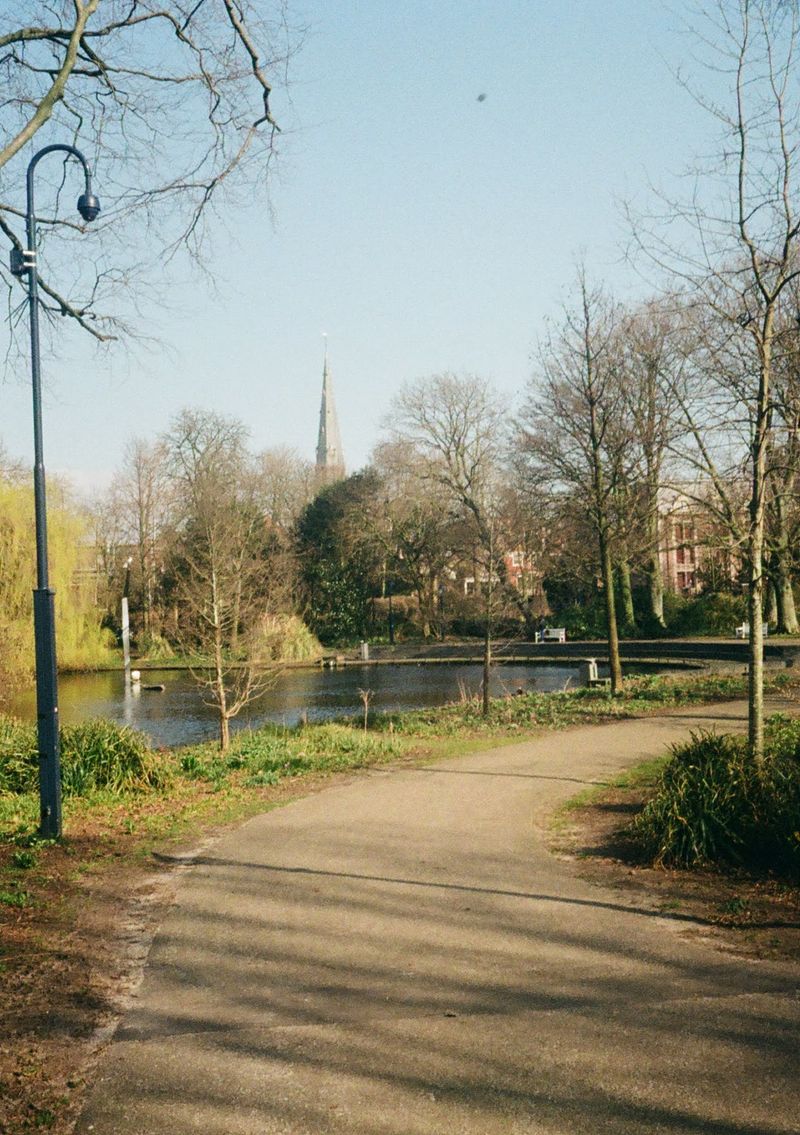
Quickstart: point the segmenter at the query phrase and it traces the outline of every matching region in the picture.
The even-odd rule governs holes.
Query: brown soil
[[[675,922],[683,935],[711,941],[717,948],[745,956],[800,961],[800,886],[768,876],[759,876],[738,870],[721,871],[712,869],[690,870],[655,868],[638,861],[635,847],[625,834],[625,829],[646,800],[646,788],[610,788],[590,803],[570,813],[568,825],[558,831],[553,850],[575,861],[580,875],[590,881],[615,888],[636,901],[656,909]]]

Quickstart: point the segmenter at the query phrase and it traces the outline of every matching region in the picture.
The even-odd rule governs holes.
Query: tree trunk
[[[599,535],[600,551],[605,598],[611,690],[613,696],[620,694],[622,689],[622,673],[620,657],[614,588],[613,568],[610,551],[605,533],[601,531]]]
[[[141,589],[141,604],[142,636],[145,642],[149,642],[151,621],[150,616],[150,601],[151,589],[146,555],[140,544],[139,557],[139,574]]]
[[[774,585],[777,610],[777,633],[797,634],[800,629],[796,608],[791,577],[784,563],[779,568]]]
[[[777,592],[775,583],[773,579],[769,577],[767,585],[767,601],[764,619],[768,624],[775,624],[779,621]]]
[[[664,596],[663,581],[659,556],[655,555],[650,561],[647,566],[648,592],[648,613],[653,622],[662,629],[666,629],[666,623],[664,613]]]
[[[649,551],[646,567],[647,581],[648,613],[650,620],[662,629],[666,629],[666,623],[664,615],[664,592],[660,553],[659,526],[659,519],[657,507],[651,508],[648,518],[648,545]],[[652,490],[654,498],[657,500],[656,490]]]
[[[751,753],[758,766],[763,763],[764,743],[763,674],[763,574],[751,567],[750,590],[748,600],[748,612],[750,627],[749,651],[748,712],[749,729],[748,734]]]
[[[211,581],[212,593],[212,611],[214,638],[214,690],[219,716],[220,738],[220,752],[226,752],[229,745],[229,719],[225,681],[222,627],[217,594],[217,579],[216,572],[212,571]]]
[[[622,619],[624,631],[629,634],[635,632],[635,615],[633,601],[630,566],[627,559],[622,559],[617,566],[617,573],[619,582],[622,611]]]
[[[787,548],[781,548],[773,558],[773,565],[774,569],[772,575],[777,611],[777,633],[797,634],[800,629],[797,614],[793,591],[788,552]]]
[[[765,507],[767,445],[769,437],[769,408],[772,336],[774,323],[774,310],[770,307],[766,312],[760,346],[761,361],[759,386],[752,446],[752,479],[750,505],[750,529],[748,543],[749,605],[750,634],[749,643],[748,735],[750,753],[757,767],[762,769],[764,758],[763,651],[764,559]]]
[[[487,615],[484,642],[483,671],[483,688],[482,709],[484,717],[488,717],[490,709],[490,695],[489,693],[492,657],[492,640],[489,613],[487,609]]]
[[[493,604],[494,594],[494,531],[489,529],[488,558],[489,568],[486,592],[484,649],[483,668],[483,694],[482,705],[484,717],[488,717],[490,708],[490,682],[492,655],[492,627],[494,608]]]
[[[435,603],[433,595],[433,584],[429,578],[419,584],[417,592],[423,637],[427,640],[432,634],[435,621]]]
[[[234,656],[238,649],[239,637],[239,629],[242,593],[241,576],[237,579],[234,604],[230,638],[230,648]]]

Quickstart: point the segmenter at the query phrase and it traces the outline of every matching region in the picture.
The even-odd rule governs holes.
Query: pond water
[[[284,672],[274,685],[231,722],[233,731],[270,722],[294,725],[304,717],[315,722],[364,712],[359,689],[373,691],[369,712],[385,712],[439,705],[460,699],[464,693],[477,694],[481,688],[482,666],[475,664],[409,664],[354,665],[339,669],[294,669]],[[62,675],[59,680],[59,709],[62,723],[69,724],[100,716],[144,731],[157,746],[173,746],[213,738],[218,734],[214,709],[203,704],[203,700],[189,672],[173,670],[150,670],[142,672],[142,685],[164,684],[163,692],[138,691],[126,693],[122,671]],[[579,665],[533,663],[496,665],[492,670],[491,695],[500,696],[522,690],[552,691],[580,683]],[[33,689],[15,700],[10,709],[19,717],[35,720],[35,694]]]

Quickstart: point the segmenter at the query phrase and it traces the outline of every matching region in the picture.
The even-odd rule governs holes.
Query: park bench
[[[735,637],[742,639],[749,639],[750,631],[750,627],[749,622],[744,622],[735,628]],[[764,638],[768,636],[768,622],[762,622],[762,632]]]
[[[543,642],[551,642],[566,643],[566,628],[557,628],[549,627],[544,629],[538,636],[538,641]]]

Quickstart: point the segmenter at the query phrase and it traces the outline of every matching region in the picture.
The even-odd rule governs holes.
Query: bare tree
[[[295,525],[302,511],[314,496],[314,466],[288,447],[277,447],[265,451],[256,458],[259,478],[259,493],[266,518],[275,528],[288,533]]]
[[[138,592],[136,607],[141,617],[140,626],[146,647],[153,631],[153,610],[158,583],[160,562],[163,558],[163,538],[171,519],[173,495],[168,472],[166,447],[162,441],[151,443],[136,437],[128,443],[124,452],[122,469],[115,477],[110,490],[110,503],[120,522],[124,541],[134,552],[135,564],[134,579]]]
[[[18,459],[12,458],[8,453],[4,443],[0,439],[0,479],[15,483],[19,483],[27,478],[27,469],[23,462]]]
[[[484,644],[484,713],[488,713],[489,681],[492,652],[492,625],[495,606],[495,586],[508,588],[505,563],[498,538],[496,514],[500,484],[498,473],[504,450],[507,422],[499,397],[487,381],[476,376],[456,376],[450,372],[407,383],[393,401],[385,422],[392,442],[405,447],[418,466],[421,481],[440,493],[454,515],[460,513],[467,529],[467,538],[480,569],[487,598]]]
[[[84,246],[79,257],[70,258],[70,244],[84,229],[65,209],[63,219],[43,208],[40,220],[45,258],[40,277],[43,307],[50,313],[68,316],[99,341],[130,330],[120,314],[118,294],[144,273],[152,289],[155,267],[182,247],[197,257],[212,210],[223,199],[230,202],[237,186],[263,186],[274,149],[277,125],[269,102],[273,84],[281,80],[300,35],[291,31],[281,0],[268,4],[259,0],[16,0],[0,13],[0,66],[4,92],[0,112],[0,231],[11,247],[23,248],[24,163],[29,142],[69,141],[83,148],[95,169],[104,210],[89,236],[95,255]],[[51,178],[50,201],[59,197],[65,182],[64,169],[54,160],[39,170],[40,179]],[[46,265],[59,256],[58,276],[67,286],[56,291]],[[16,281],[0,266],[12,308]]]
[[[735,531],[740,531],[747,568],[750,636],[749,649],[749,745],[756,763],[763,760],[764,738],[762,623],[765,593],[765,538],[774,409],[776,348],[783,307],[789,302],[792,282],[797,278],[800,223],[796,166],[800,151],[800,90],[795,56],[798,44],[798,4],[770,0],[716,0],[705,7],[705,25],[696,32],[716,84],[728,81],[727,99],[723,103],[698,92],[694,95],[719,125],[721,136],[718,157],[696,180],[696,187],[687,204],[671,203],[670,216],[677,223],[678,241],[663,237],[663,229],[639,224],[637,239],[640,248],[681,282],[702,326],[713,330],[703,347],[707,377],[725,430],[740,424],[746,438],[742,474],[749,484],[746,518],[729,517]],[[725,499],[725,487],[719,464],[695,420],[689,426],[696,443],[696,457]],[[687,247],[686,230],[694,230],[694,245]]]
[[[630,435],[619,424],[625,412],[616,353],[620,311],[599,289],[590,288],[582,268],[578,273],[577,303],[566,310],[559,330],[540,348],[538,367],[521,420],[520,448],[535,482],[549,485],[556,494],[570,498],[589,519],[597,542],[598,560],[604,591],[612,694],[620,693],[622,682],[614,582],[614,542],[617,534],[614,522],[620,479],[629,479],[624,450],[630,447]]]
[[[627,410],[627,428],[638,458],[628,496],[635,497],[637,507],[630,508],[627,514],[627,543],[638,543],[637,552],[641,557],[648,585],[648,616],[657,626],[664,627],[664,588],[661,568],[660,493],[667,475],[671,451],[677,437],[683,432],[675,392],[684,364],[678,321],[665,303],[649,302],[623,318],[618,333],[623,401]]]
[[[246,430],[242,424],[213,413],[186,410],[173,423],[166,440],[172,470],[179,487],[182,515],[174,555],[173,571],[180,610],[182,645],[201,660],[192,672],[219,716],[220,749],[228,749],[231,719],[275,680],[276,670],[261,665],[258,655],[260,625],[265,613],[265,523],[257,498],[257,479],[245,446]]]
[[[386,572],[396,576],[415,593],[418,600],[424,638],[436,632],[443,638],[445,631],[441,608],[444,580],[453,571],[460,543],[458,517],[452,512],[452,497],[443,487],[422,478],[415,451],[400,443],[385,442],[376,447],[372,461],[382,480],[385,494],[385,511],[376,528],[385,545]]]
[[[502,484],[500,472],[507,450],[508,415],[500,397],[487,380],[473,375],[460,376],[447,372],[405,384],[393,401],[385,422],[390,439],[412,451],[422,481],[443,491],[452,508],[461,510],[473,528],[479,546],[485,550],[492,546],[493,569],[502,588],[508,591],[507,574],[502,550],[492,532],[491,514]],[[519,597],[508,592],[524,616],[525,612]]]

